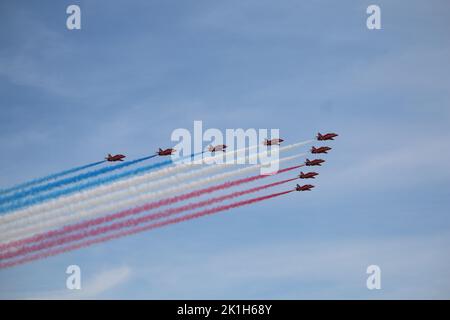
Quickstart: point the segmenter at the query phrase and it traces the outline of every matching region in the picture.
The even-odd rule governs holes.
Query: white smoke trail
[[[32,217],[40,218],[41,214],[53,215],[52,211],[60,209],[55,215],[61,214],[61,211],[68,212],[78,211],[90,206],[101,204],[101,200],[97,201],[87,201],[90,199],[98,197],[103,199],[102,195],[106,195],[104,199],[109,199],[106,201],[111,201],[109,195],[120,197],[120,194],[127,194],[136,189],[136,192],[144,192],[152,190],[151,183],[155,183],[154,179],[182,172],[190,169],[198,165],[203,162],[212,162],[220,159],[224,155],[221,155],[204,158],[189,164],[180,164],[176,166],[163,169],[127,179],[118,181],[92,189],[82,191],[78,193],[68,196],[59,198],[45,203],[36,205],[29,208],[14,212],[6,215],[0,216],[0,234],[13,226],[10,223],[14,222],[19,224],[27,218]],[[281,151],[290,149],[313,142],[309,140],[282,147],[277,151]],[[252,147],[238,149],[234,151],[230,151],[227,156],[231,153],[237,155],[242,152],[249,151],[259,146],[250,146]],[[140,184],[145,184],[145,187],[139,188]],[[85,200],[89,204],[83,205]]]
[[[135,196],[114,203],[110,203],[106,206],[100,207],[96,207],[70,215],[58,216],[51,220],[47,221],[43,221],[39,220],[34,223],[19,229],[11,230],[2,236],[1,242],[7,242],[19,240],[40,233],[47,231],[53,228],[69,224],[83,219],[90,218],[112,212],[116,212],[126,208],[133,207],[149,201],[162,198],[176,194],[177,192],[181,192],[230,178],[234,176],[243,174],[257,170],[263,166],[263,164],[259,164],[248,167],[238,169],[208,177],[192,182],[183,184],[157,192]],[[292,160],[306,155],[306,153],[301,153],[274,161],[279,163]]]
[[[32,206],[28,208],[19,210],[9,214],[1,215],[0,218],[0,231],[10,227],[6,224],[14,221],[32,216],[36,216],[44,212],[48,212],[60,208],[67,207],[74,203],[85,201],[91,198],[98,197],[102,195],[114,192],[119,192],[132,187],[169,174],[173,174],[187,170],[200,165],[203,161],[207,162],[219,160],[224,155],[220,154],[215,156],[208,157],[188,163],[177,164],[180,160],[174,162],[175,166],[161,169],[156,171],[152,171],[142,175],[133,177],[125,180],[121,180],[91,189],[81,191],[75,194],[65,196],[43,203]],[[247,151],[251,151],[259,146],[250,146],[252,147],[243,148],[228,152],[227,154],[233,153],[235,155]]]

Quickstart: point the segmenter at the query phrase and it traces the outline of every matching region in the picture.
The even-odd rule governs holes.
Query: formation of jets
[[[211,144],[208,148],[208,151],[213,153],[218,151],[222,151],[225,152],[227,147],[227,145],[222,144],[220,145],[212,146]],[[270,139],[272,140],[264,139],[263,144],[267,146],[275,145],[279,145],[285,140],[278,138],[274,139]]]
[[[123,159],[127,156],[120,154],[114,155],[108,154],[106,158],[104,159],[110,162],[123,161]],[[157,155],[161,156],[165,156],[172,155],[176,150],[172,148],[169,148],[164,150],[160,148],[159,149],[156,153]]]
[[[214,146],[210,145],[207,150],[212,153],[218,152],[220,151],[225,152],[228,145],[222,144]],[[114,155],[108,154],[105,160],[110,161],[108,162],[122,161],[127,156],[120,154]],[[164,149],[159,148],[159,149],[156,153],[157,155],[162,156],[168,156],[173,154],[176,150],[173,148]],[[263,144],[267,146],[276,145],[281,145],[279,144],[285,140],[282,139],[270,139],[272,140],[265,139],[263,143]]]
[[[312,154],[323,154],[321,153],[327,154],[332,148],[326,146],[318,147],[313,146],[310,150]],[[328,133],[323,135],[319,132],[316,137],[318,141],[332,140],[339,135],[335,133]],[[299,179],[314,179],[319,174],[316,172],[309,172],[305,173],[300,171]],[[312,160],[306,159],[305,166],[322,166],[320,165],[326,161],[322,159],[316,159]],[[298,191],[310,191],[315,186],[310,184],[301,185],[297,184],[295,190]]]
[[[332,148],[327,146],[317,147],[313,146],[310,151],[313,154],[327,154]],[[335,140],[333,139],[339,135],[335,133],[327,133],[323,135],[319,132],[316,137],[318,141]],[[226,151],[227,146],[223,144],[214,146],[210,145],[208,148],[209,152],[213,153],[222,151],[222,153]],[[110,162],[122,161],[127,156],[120,154],[114,155],[108,154],[105,159]],[[301,179],[314,179],[319,174],[316,172],[300,172],[298,177]],[[279,145],[285,140],[278,138],[269,140],[264,138],[263,144],[267,146],[275,145]],[[320,165],[326,161],[322,159],[314,159],[312,160],[306,159],[305,166],[322,166]],[[155,153],[160,156],[165,156],[172,155],[176,150],[172,148],[164,149],[158,148],[160,149]],[[310,184],[301,185],[297,184],[295,191],[310,191],[315,186]]]

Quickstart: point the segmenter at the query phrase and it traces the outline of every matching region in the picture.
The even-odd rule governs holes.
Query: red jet
[[[125,155],[119,154],[112,156],[111,154],[107,154],[109,155],[104,159],[110,162],[121,161],[123,161],[123,158],[127,157]]]
[[[328,151],[332,149],[332,148],[324,146],[325,147],[321,147],[317,148],[313,146],[311,149],[311,153],[314,154],[318,154],[325,153],[326,155],[327,151]]]
[[[312,187],[313,189],[314,187],[315,186],[308,184],[301,186],[298,184],[296,186],[296,191],[311,191]]]
[[[339,135],[335,133],[328,133],[324,135],[323,135],[320,133],[318,133],[317,138],[317,140],[321,141],[330,140],[334,140],[334,137],[336,137]]]
[[[307,166],[321,166],[321,162],[322,163],[326,161],[321,159],[316,159],[312,160],[306,159],[305,164]]]
[[[170,148],[163,150],[160,148],[159,149],[157,152],[158,155],[161,156],[165,156],[172,155],[176,150],[172,148]]]
[[[279,144],[285,140],[282,139],[275,139],[267,140],[269,139],[264,139],[264,140],[263,144],[267,146],[272,145],[281,145]]]
[[[222,151],[225,152],[227,147],[228,146],[221,144],[223,145],[217,145],[213,147],[211,144],[208,148],[209,151],[213,153],[218,151]]]
[[[301,172],[299,176],[300,179],[315,179],[315,176],[319,174],[315,172],[311,172],[305,173]]]

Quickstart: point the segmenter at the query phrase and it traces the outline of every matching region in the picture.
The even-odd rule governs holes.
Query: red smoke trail
[[[181,195],[152,202],[130,209],[111,214],[78,223],[66,226],[27,238],[10,242],[5,244],[0,245],[0,252],[10,248],[24,245],[44,240],[53,237],[57,237],[72,232],[105,223],[132,215],[135,215],[145,211],[158,208],[162,206],[173,204],[181,201],[207,194],[217,191],[226,189],[246,183],[252,182],[269,176],[267,175],[258,175],[250,177],[236,180],[194,191]],[[293,170],[304,166],[304,164],[301,165],[293,166],[278,171],[274,174],[279,174]]]
[[[213,198],[196,203],[189,204],[175,208],[170,208],[160,212],[147,215],[137,218],[132,218],[127,220],[114,223],[109,225],[88,230],[84,230],[78,233],[68,235],[52,240],[46,241],[30,246],[24,246],[20,248],[0,254],[0,260],[4,259],[8,259],[19,256],[61,245],[71,242],[78,241],[88,237],[94,237],[108,232],[120,230],[120,229],[134,226],[154,220],[163,218],[186,211],[191,210],[218,203],[226,200],[235,198],[244,195],[256,192],[273,187],[296,180],[297,177],[280,181],[229,194]]]
[[[158,228],[177,223],[186,221],[204,216],[213,214],[239,207],[255,203],[277,197],[294,191],[294,189],[282,192],[276,193],[260,197],[244,200],[237,202],[208,209],[202,210],[198,212],[167,220],[126,230],[102,237],[99,237],[82,242],[46,251],[46,252],[26,256],[12,261],[0,263],[0,268],[6,268],[40,259],[42,259],[59,254],[89,246],[95,244],[134,234]]]

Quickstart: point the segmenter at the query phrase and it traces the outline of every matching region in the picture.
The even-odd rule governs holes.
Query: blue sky
[[[256,298],[356,298],[360,299],[399,298],[450,298],[450,143],[450,73],[448,36],[450,9],[449,1],[300,1],[128,1],[5,1],[0,2],[0,188],[36,177],[100,159],[107,153],[126,153],[130,159],[153,153],[158,146],[171,146],[170,135],[175,128],[192,128],[194,120],[202,120],[206,128],[278,128],[288,143],[308,139],[318,131],[335,131],[340,134],[312,193],[295,194],[186,223],[106,243],[0,272],[0,298]],[[66,266],[77,263],[82,269],[83,290],[75,293],[65,289]],[[79,4],[82,11],[82,31],[68,31],[65,26],[67,5]],[[369,291],[366,287],[366,267],[372,263],[382,267],[382,290]],[[366,28],[366,7],[378,3],[382,13],[382,30],[370,31]]]

